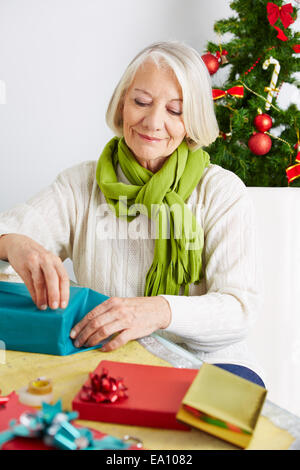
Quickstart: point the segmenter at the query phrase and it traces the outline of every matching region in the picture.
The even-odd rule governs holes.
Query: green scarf
[[[199,283],[201,276],[202,261],[201,257],[204,239],[203,231],[196,219],[185,203],[201,178],[205,168],[209,165],[209,155],[203,150],[190,151],[184,140],[167,160],[158,172],[153,173],[139,164],[126,144],[124,138],[115,137],[107,143],[97,163],[96,180],[108,203],[115,213],[117,217],[126,216],[129,222],[139,215],[137,211],[141,212],[155,220],[155,245],[153,262],[146,277],[144,296],[155,296],[161,294],[179,295],[180,287],[185,286],[184,295],[188,295],[189,283]],[[131,184],[126,184],[118,181],[117,168],[118,162],[124,174]]]

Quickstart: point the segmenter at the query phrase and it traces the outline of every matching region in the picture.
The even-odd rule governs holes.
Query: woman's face
[[[171,155],[184,139],[186,132],[182,116],[182,93],[181,88],[173,71],[169,68],[163,67],[159,68],[150,60],[140,66],[125,96],[123,108],[123,132],[126,143],[142,166],[154,170],[161,166],[167,157]]]

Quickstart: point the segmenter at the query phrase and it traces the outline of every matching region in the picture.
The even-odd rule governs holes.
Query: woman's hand
[[[141,297],[129,298],[111,297],[90,311],[71,331],[70,337],[75,340],[75,346],[78,347],[84,346],[89,347],[95,346],[114,333],[120,333],[102,347],[101,351],[110,351],[118,348],[125,344],[129,341],[146,336],[159,329],[167,328],[171,320],[171,310],[166,299],[157,295],[156,297]]]
[[[1,255],[8,260],[11,265],[23,280],[28,289],[33,301],[40,309],[45,310],[49,305],[51,309],[66,308],[69,300],[69,276],[60,258],[43,247],[29,237],[17,234],[7,234],[2,236],[0,240],[1,246]]]

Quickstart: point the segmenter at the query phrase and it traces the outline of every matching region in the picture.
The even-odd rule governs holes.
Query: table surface
[[[40,377],[46,377],[53,380],[54,387],[54,397],[55,401],[61,398],[64,410],[71,410],[71,403],[73,398],[87,379],[89,372],[93,371],[102,360],[108,360],[149,365],[166,366],[172,367],[168,362],[154,355],[146,349],[137,341],[132,341],[118,350],[105,353],[98,350],[92,350],[67,356],[56,356],[10,351],[6,351],[4,364],[0,364],[0,387],[3,395],[16,391],[27,385],[30,381]],[[135,426],[120,425],[100,422],[76,420],[81,424],[121,438],[127,434],[140,438],[143,442],[145,448],[153,450],[214,450],[237,449],[236,447],[201,431],[194,429],[187,431],[164,430],[160,429]],[[282,410],[271,403],[267,402],[260,417],[253,437],[248,449],[279,450],[283,449],[298,448],[298,436],[300,436],[300,418]]]

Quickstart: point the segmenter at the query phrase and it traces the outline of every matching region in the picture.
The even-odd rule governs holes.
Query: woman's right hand
[[[16,234],[6,234],[0,237],[0,258],[6,258],[14,269],[23,280],[34,302],[40,310],[45,310],[48,306],[53,309],[62,308],[66,308],[69,301],[69,291],[70,283],[68,274],[60,258],[43,247],[28,236]]]

